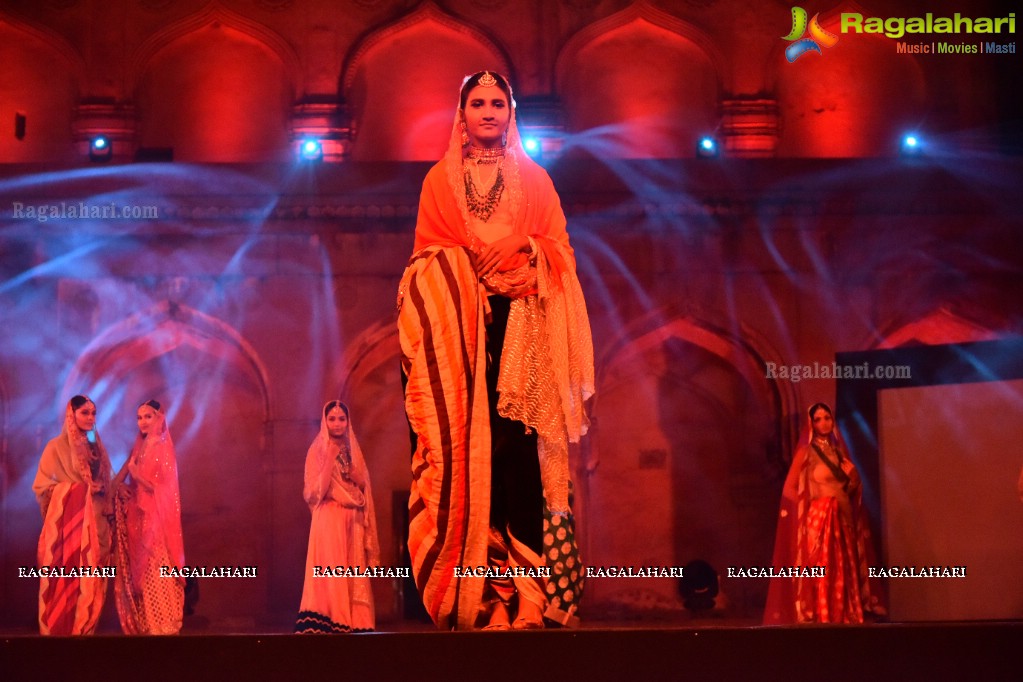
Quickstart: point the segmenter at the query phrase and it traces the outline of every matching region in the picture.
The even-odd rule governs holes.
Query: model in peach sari
[[[61,433],[47,444],[42,454],[33,486],[43,517],[43,524],[37,551],[38,567],[68,573],[73,569],[80,574],[72,577],[41,577],[39,595],[39,627],[42,635],[68,635],[91,634],[95,631],[106,596],[106,577],[94,573],[106,568],[110,557],[109,492],[111,468],[107,452],[95,429],[96,407],[86,396],[72,397],[66,408]],[[80,575],[84,569],[89,575]]]
[[[375,628],[375,612],[370,578],[365,576],[322,575],[352,569],[359,572],[379,565],[379,548],[369,473],[350,420],[348,407],[339,400],[326,403],[321,414],[320,431],[308,450],[305,464],[304,497],[312,513],[302,598],[295,628],[296,633],[338,633],[368,631]]]

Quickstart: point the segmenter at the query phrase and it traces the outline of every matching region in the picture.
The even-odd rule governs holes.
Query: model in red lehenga
[[[807,436],[796,452],[784,485],[773,563],[778,568],[823,568],[824,576],[771,579],[764,619],[765,624],[804,623],[862,623],[866,614],[884,615],[880,588],[876,580],[868,580],[868,567],[875,563],[867,516],[862,504],[861,481],[834,423],[833,413],[827,405],[818,402],[809,409]]]
[[[39,626],[42,635],[67,635],[92,634],[95,630],[106,595],[106,578],[95,574],[106,568],[110,550],[109,508],[108,495],[111,469],[108,455],[95,429],[96,405],[86,397],[77,395],[68,402],[61,434],[47,444],[42,454],[33,486],[44,519],[37,552],[38,567],[74,575],[70,577],[41,577],[39,599]]]
[[[116,604],[123,631],[127,634],[177,634],[182,626],[184,602],[184,578],[161,574],[161,568],[174,569],[179,576],[184,563],[184,556],[180,514],[180,501],[175,449],[159,402],[151,400],[139,406],[137,416],[139,431],[130,455],[115,479],[116,548],[117,572],[115,583]]]
[[[321,415],[320,431],[308,450],[305,466],[304,497],[312,513],[303,591],[295,633],[335,633],[369,631],[375,628],[374,606],[370,578],[365,576],[323,575],[325,569],[332,573],[349,569],[362,571],[379,565],[379,549],[369,473],[350,420],[348,407],[339,400],[326,403]]]

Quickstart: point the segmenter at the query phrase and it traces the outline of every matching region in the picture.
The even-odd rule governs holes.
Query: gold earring
[[[464,120],[460,121],[461,136],[461,140],[462,146],[466,146],[470,143],[470,139],[467,130],[467,126]]]

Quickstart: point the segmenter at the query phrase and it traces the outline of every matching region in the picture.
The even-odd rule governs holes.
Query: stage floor
[[[1023,642],[1023,622],[991,623],[889,624],[858,626],[743,627],[737,626],[666,627],[603,627],[522,632],[439,632],[431,630],[329,636],[261,635],[184,635],[173,637],[130,637],[111,635],[71,638],[45,638],[33,635],[7,635],[0,638],[0,668],[4,680],[54,679],[59,675],[78,680],[146,679],[257,680],[333,679],[352,680],[531,680],[552,677],[574,680],[812,680],[1022,680],[1020,646]]]

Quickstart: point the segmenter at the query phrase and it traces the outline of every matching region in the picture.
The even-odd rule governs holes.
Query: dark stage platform
[[[8,637],[0,641],[0,671],[4,680],[56,679],[95,680],[141,679],[150,680],[512,680],[786,680],[1020,680],[1020,646],[1023,642],[1023,623],[952,624],[803,627],[730,627],[643,629],[612,628],[531,632],[390,633],[332,636],[267,635],[148,637],[105,636],[77,638]]]

